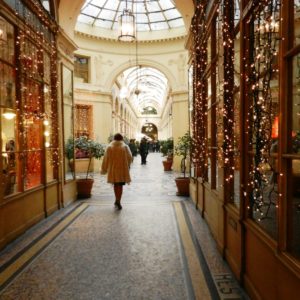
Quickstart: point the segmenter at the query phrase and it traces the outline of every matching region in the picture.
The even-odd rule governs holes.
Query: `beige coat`
[[[132,161],[132,157],[131,152],[128,146],[122,141],[112,141],[108,146],[105,152],[101,168],[101,174],[107,174],[107,182],[110,183],[123,182],[127,183],[131,182],[129,170],[130,165]]]

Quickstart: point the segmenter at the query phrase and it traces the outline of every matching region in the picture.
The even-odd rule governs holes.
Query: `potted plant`
[[[171,171],[171,169],[173,161],[173,149],[174,145],[172,137],[168,139],[160,142],[161,147],[160,150],[162,152],[163,156],[166,156],[166,160],[163,160],[164,171]]]
[[[178,138],[178,142],[175,147],[175,155],[182,157],[180,167],[181,165],[181,172],[183,173],[183,177],[179,177],[175,178],[176,185],[178,190],[177,195],[182,196],[189,196],[189,183],[190,181],[189,177],[186,177],[186,161],[187,157],[190,153],[190,151],[192,143],[192,139],[188,131],[184,136]]]
[[[77,197],[80,198],[88,198],[91,196],[91,192],[94,180],[91,177],[91,163],[93,158],[98,159],[100,159],[104,154],[104,150],[105,152],[103,145],[97,142],[92,140],[85,136],[80,136],[74,140],[75,151],[78,150],[86,153],[88,160],[88,164],[86,172],[85,177],[76,180],[77,186]]]

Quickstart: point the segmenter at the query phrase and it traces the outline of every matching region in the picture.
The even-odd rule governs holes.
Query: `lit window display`
[[[56,146],[57,136],[53,136],[53,122],[55,122],[56,115],[53,110],[53,98],[51,84],[51,55],[44,49],[40,49],[39,43],[33,37],[26,37],[29,31],[25,33],[19,30],[15,37],[14,27],[4,19],[0,17],[0,26],[4,33],[0,31],[0,76],[1,142],[2,172],[4,180],[4,196],[12,195],[41,185],[56,179],[54,167],[57,162],[53,159],[57,153]],[[16,62],[20,64],[19,68],[15,67]],[[15,43],[21,46],[16,48]]]

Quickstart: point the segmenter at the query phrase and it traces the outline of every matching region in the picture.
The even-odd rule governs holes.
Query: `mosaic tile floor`
[[[112,186],[106,183],[106,177],[95,174],[95,184],[92,198],[77,202],[68,207],[57,212],[30,230],[0,253],[0,299],[140,299],[248,299],[245,294],[238,285],[228,267],[219,254],[215,244],[205,223],[198,214],[189,198],[177,197],[174,179],[178,174],[163,171],[162,158],[159,153],[150,153],[147,165],[140,165],[140,158],[136,158],[131,169],[132,183],[125,187],[122,201],[123,209],[118,212],[113,206],[114,200]]]

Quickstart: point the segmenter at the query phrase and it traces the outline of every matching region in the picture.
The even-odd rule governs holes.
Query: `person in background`
[[[129,145],[128,145],[130,149],[131,153],[134,159],[135,156],[137,156],[137,152],[138,152],[136,144],[134,139],[130,139]]]
[[[123,186],[126,183],[130,183],[131,179],[129,170],[132,159],[132,155],[130,150],[128,146],[124,143],[122,134],[116,133],[114,137],[113,141],[109,144],[105,152],[101,168],[101,174],[107,174],[107,182],[112,183],[114,187],[115,201],[114,205],[120,210],[122,209],[121,200],[122,195],[123,191]]]
[[[141,165],[146,164],[146,160],[148,153],[148,144],[146,138],[142,138],[140,145],[139,150],[141,157]]]

